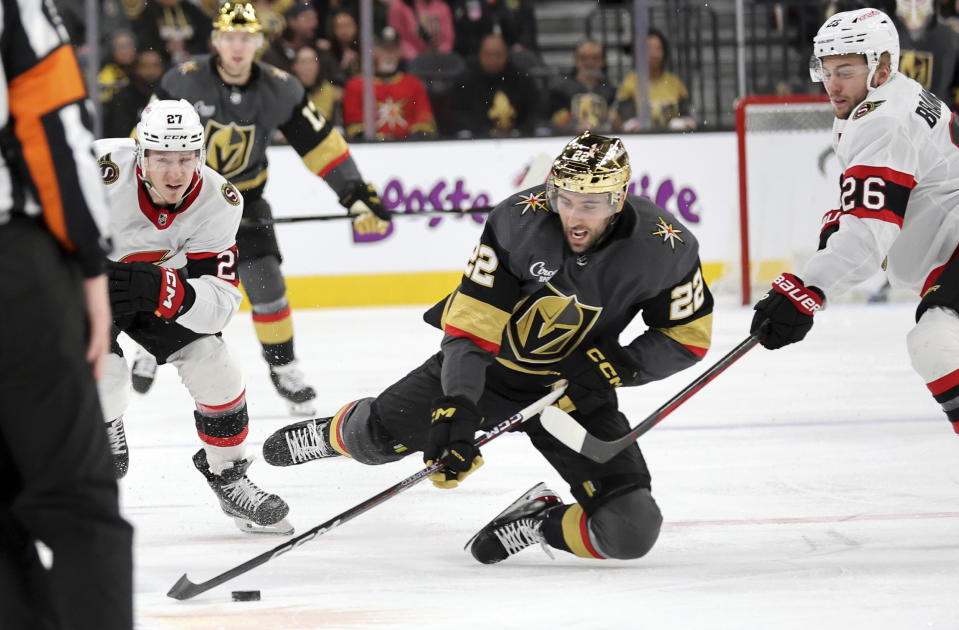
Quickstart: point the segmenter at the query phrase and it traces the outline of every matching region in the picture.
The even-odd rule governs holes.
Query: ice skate
[[[270,377],[278,394],[286,400],[291,414],[302,416],[310,416],[316,414],[315,405],[316,394],[314,389],[305,383],[302,372],[298,369],[296,361],[282,366],[270,365]]]
[[[147,393],[154,383],[158,366],[157,362],[154,356],[142,349],[139,349],[133,361],[131,372],[131,380],[133,389],[138,393],[143,394]]]
[[[120,416],[115,419],[106,423],[106,429],[113,462],[114,473],[115,479],[120,479],[124,477],[128,471],[129,461],[129,454],[123,421],[123,417]]]
[[[330,445],[329,432],[331,418],[316,418],[288,425],[276,431],[267,438],[263,445],[263,457],[266,462],[274,466],[289,466],[328,457],[333,457],[341,455]]]
[[[526,492],[499,514],[468,541],[466,546],[476,560],[487,565],[497,563],[533,544],[540,543],[548,555],[553,556],[543,537],[541,530],[544,515],[548,509],[563,504],[561,499],[541,482]]]
[[[212,472],[208,463],[205,450],[201,448],[193,457],[194,465],[204,476],[217,497],[224,513],[233,518],[238,528],[246,533],[258,533],[288,535],[293,533],[293,527],[285,518],[289,510],[288,504],[275,494],[268,493],[259,488],[245,475],[252,461],[252,457],[231,462],[232,466],[218,475]]]

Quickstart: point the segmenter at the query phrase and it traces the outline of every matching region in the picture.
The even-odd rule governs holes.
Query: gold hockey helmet
[[[602,136],[586,131],[568,143],[552,165],[547,185],[547,195],[550,200],[555,199],[555,188],[580,193],[609,193],[613,213],[617,213],[622,209],[631,175],[631,169],[627,152],[620,138]]]
[[[233,2],[227,1],[221,5],[213,24],[214,30],[226,32],[241,32],[258,33],[262,32],[263,26],[251,2]]]

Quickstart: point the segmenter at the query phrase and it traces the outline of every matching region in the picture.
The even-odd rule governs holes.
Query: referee
[[[94,381],[109,350],[110,311],[104,270],[105,252],[97,222],[106,208],[91,149],[86,94],[72,48],[51,0],[0,0],[0,64],[0,263],[0,628],[7,630],[81,629],[86,630],[132,629],[132,528],[119,514],[117,490]],[[38,541],[51,552],[47,558],[38,554]]]

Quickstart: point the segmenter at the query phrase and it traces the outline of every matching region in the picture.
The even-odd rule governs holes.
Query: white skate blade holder
[[[249,520],[234,516],[233,519],[238,529],[244,533],[260,535],[264,534],[269,535],[287,536],[293,534],[295,530],[291,523],[285,518],[271,525],[259,525]]]

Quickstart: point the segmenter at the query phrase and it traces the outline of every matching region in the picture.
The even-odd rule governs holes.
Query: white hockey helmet
[[[159,100],[149,103],[142,112],[140,120],[136,127],[137,143],[137,158],[141,171],[145,172],[144,159],[147,150],[156,151],[197,151],[199,158],[197,171],[198,175],[205,161],[204,128],[194,107],[186,99],[178,100]]]
[[[868,91],[872,90],[872,78],[878,66],[883,53],[890,53],[890,76],[898,71],[900,52],[898,32],[890,17],[882,11],[872,8],[863,8],[855,10],[837,13],[828,18],[818,31],[813,40],[813,56],[810,62],[810,75],[813,82],[823,82],[822,58],[833,55],[860,54],[865,55],[869,73],[867,80]]]

